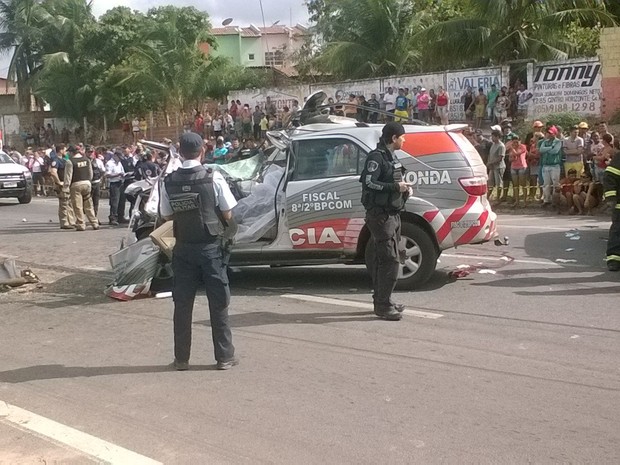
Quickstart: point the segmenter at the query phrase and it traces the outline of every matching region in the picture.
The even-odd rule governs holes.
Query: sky
[[[252,23],[257,26],[262,26],[263,22],[259,0],[92,0],[93,12],[97,17],[116,6],[125,6],[145,12],[150,8],[164,5],[187,6],[193,6],[202,11],[206,11],[211,18],[213,27],[220,27],[223,20],[227,18],[233,18],[233,25],[246,26]],[[265,24],[268,26],[279,20],[281,25],[289,25],[292,15],[292,25],[299,23],[306,25],[308,21],[308,12],[302,0],[262,0],[265,17]],[[0,77],[6,77],[10,59],[6,54],[0,57]]]
[[[232,25],[245,26],[251,23],[259,26],[263,24],[259,0],[121,0],[93,0],[93,12],[97,16],[116,6],[124,6],[143,11],[153,7],[172,4],[179,7],[186,6],[193,6],[202,11],[206,11],[211,16],[213,27],[220,26],[223,19],[234,18]],[[293,24],[299,23],[306,24],[308,20],[308,14],[302,0],[262,0],[265,17],[265,24],[268,26],[279,20],[281,24],[288,25],[292,13]]]

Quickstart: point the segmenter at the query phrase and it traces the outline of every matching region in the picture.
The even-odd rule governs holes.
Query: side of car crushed
[[[235,247],[231,263],[239,265],[277,264],[282,265],[327,263],[369,263],[373,258],[372,242],[364,221],[365,212],[361,203],[361,186],[359,178],[366,156],[376,145],[381,129],[380,125],[359,125],[341,120],[340,124],[313,124],[299,128],[287,137],[281,148],[287,152],[286,172],[278,210],[280,215],[277,233],[271,243],[266,243],[258,250],[250,244],[246,247]],[[396,154],[407,171],[407,180],[414,185],[414,196],[410,198],[402,215],[403,233],[407,255],[398,284],[398,288],[409,289],[422,283],[430,277],[442,250],[459,245],[485,242],[495,237],[495,217],[486,198],[486,170],[476,151],[460,133],[460,127],[408,126],[403,149]]]

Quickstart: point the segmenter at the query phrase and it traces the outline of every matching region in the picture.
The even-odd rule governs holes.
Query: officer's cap
[[[198,134],[192,132],[188,132],[181,135],[179,139],[179,146],[181,154],[184,155],[196,154],[200,151],[204,144],[202,137]]]
[[[387,142],[385,143],[389,143],[393,140],[393,136],[399,137],[405,134],[405,130],[402,124],[392,121],[386,124],[383,129],[382,134],[382,139]]]
[[[77,146],[71,145],[67,148],[67,152],[72,153],[76,153],[78,152],[78,148],[76,147]]]

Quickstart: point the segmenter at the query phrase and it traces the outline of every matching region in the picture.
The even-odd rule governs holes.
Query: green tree
[[[45,40],[41,44],[43,66],[32,86],[35,94],[47,102],[59,116],[68,117],[80,122],[85,117],[92,116],[96,109],[95,104],[96,89],[95,84],[96,70],[90,57],[83,47],[84,41],[95,22],[91,9],[91,3],[84,0],[47,0],[43,5],[49,15],[49,20],[41,26]]]
[[[40,69],[42,62],[40,46],[44,38],[41,26],[48,23],[51,16],[38,0],[0,0],[0,53],[12,54],[7,75],[8,79],[16,82],[18,87],[18,102],[21,109],[25,111],[31,109],[32,83],[33,79]]]
[[[517,59],[560,60],[580,54],[579,45],[573,40],[584,36],[575,33],[574,27],[598,25],[606,26],[615,24],[614,17],[606,9],[604,1],[600,0],[463,0],[463,8],[466,13],[464,17],[443,21],[428,27],[416,36],[422,41],[429,52],[448,67],[481,66],[504,63]]]
[[[315,68],[326,70],[336,77],[343,78],[361,78],[406,72],[414,68],[419,55],[417,49],[413,47],[413,36],[416,31],[415,10],[412,2],[397,0],[325,0],[317,28],[325,43],[315,61]]]
[[[304,51],[305,56],[314,52],[315,56],[309,60],[306,56],[300,63],[300,71],[307,74],[313,70],[320,70],[322,74],[330,74],[337,78],[363,78],[420,71],[435,65],[426,58],[426,51],[415,38],[423,29],[436,22],[454,17],[460,13],[459,2],[452,0],[445,0],[441,2],[434,0],[311,0],[306,3],[311,19],[315,21],[314,32],[319,38],[318,44],[312,43],[307,44]]]
[[[158,103],[158,107],[168,111],[173,111],[178,115],[188,108],[196,97],[197,82],[208,70],[210,63],[207,58],[199,49],[199,45],[205,42],[213,44],[213,38],[209,33],[210,25],[207,15],[191,7],[179,8],[167,6],[150,10],[147,14],[147,20],[139,43],[130,48],[128,57],[110,74],[109,79],[116,81],[116,86],[124,88],[131,92],[142,92],[151,100]]]

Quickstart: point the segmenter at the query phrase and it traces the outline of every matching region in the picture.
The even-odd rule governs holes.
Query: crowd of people
[[[436,90],[432,88],[428,90],[422,86],[412,87],[388,87],[385,93],[371,93],[369,100],[363,95],[350,94],[345,102],[338,96],[336,101],[330,97],[328,101],[332,114],[356,119],[360,122],[371,123],[386,122],[392,120],[399,122],[411,119],[422,121],[426,123],[448,125],[449,121],[450,96],[441,85]],[[496,125],[509,117],[514,121],[526,118],[527,106],[533,95],[521,81],[517,80],[511,87],[504,86],[499,89],[494,83],[487,92],[481,87],[475,93],[471,87],[467,87],[460,99],[467,120],[480,129],[485,119]]]
[[[39,196],[55,194],[59,200],[59,220],[61,229],[71,229],[84,230],[83,214],[87,216],[94,229],[98,229],[97,217],[102,190],[107,188],[110,201],[109,224],[114,226],[128,222],[133,208],[133,200],[126,197],[125,190],[134,181],[157,176],[166,164],[166,153],[149,150],[139,143],[113,147],[94,147],[80,143],[68,146],[59,142],[46,148],[28,148],[23,155],[13,148],[7,151],[15,162],[27,167],[32,173],[35,195]],[[83,187],[86,183],[90,186],[87,190]],[[93,215],[89,212],[91,204]],[[84,195],[77,196],[78,191]],[[85,171],[78,172],[79,168]],[[170,144],[170,140],[165,141]]]
[[[515,208],[537,203],[571,214],[592,214],[598,208],[604,206],[602,182],[604,172],[616,149],[620,149],[618,138],[609,133],[606,122],[601,122],[591,129],[586,121],[569,128],[563,128],[536,120],[527,134],[518,134],[513,129],[511,117],[518,114],[529,94],[522,84],[517,83],[514,88],[497,90],[494,85],[486,95],[481,89],[477,97],[468,89],[462,100],[467,111],[471,107],[472,120],[464,133],[478,151],[488,170],[488,197],[495,205],[505,203]],[[64,165],[73,155],[80,154],[91,161],[93,174],[91,181],[93,208],[97,213],[101,189],[109,190],[110,206],[109,224],[115,225],[127,222],[133,206],[126,201],[125,190],[133,181],[158,175],[166,162],[165,154],[145,148],[138,141],[120,146],[94,147],[79,143],[73,146],[53,142],[55,135],[50,124],[40,148],[29,147],[23,155],[14,149],[8,151],[15,161],[27,167],[32,173],[35,196],[62,195]],[[194,111],[192,123],[186,122],[184,131],[199,134],[205,145],[205,163],[229,164],[269,145],[266,132],[298,124],[300,109],[298,101],[294,100],[291,106],[279,109],[268,96],[264,104],[253,109],[237,100],[223,103],[214,111]],[[328,102],[330,113],[371,123],[411,118],[447,125],[449,97],[442,87],[436,95],[433,89],[427,94],[423,86],[412,89],[387,88],[387,94],[371,94],[369,101],[360,95],[350,95],[347,102]],[[480,118],[489,118],[500,123],[491,127],[491,134],[488,138],[479,126]],[[142,119],[133,118],[134,138],[143,137],[146,130]],[[72,219],[61,219],[61,226],[73,227]],[[373,109],[386,111],[373,113]],[[164,143],[173,144],[167,138]]]
[[[184,131],[197,133],[207,140],[216,140],[220,137],[236,137],[243,140],[251,140],[257,143],[266,138],[266,131],[286,128],[292,123],[294,118],[299,112],[300,108],[298,100],[293,100],[291,106],[285,106],[279,110],[270,97],[266,97],[266,102],[261,106],[257,105],[252,109],[248,103],[242,105],[240,100],[232,100],[229,107],[226,101],[219,105],[216,110],[202,112],[198,110],[193,111],[193,120],[187,119],[184,123]]]
[[[495,204],[508,203],[514,208],[523,207],[535,202],[541,203],[543,208],[553,208],[569,214],[593,214],[597,207],[604,208],[603,195],[603,175],[616,150],[620,149],[618,138],[609,133],[607,123],[602,120],[592,130],[586,121],[566,129],[536,120],[526,135],[520,135],[513,131],[512,123],[505,120],[499,125],[492,126],[490,138],[486,137],[482,130],[469,127],[464,133],[478,151],[488,170],[489,199]]]

